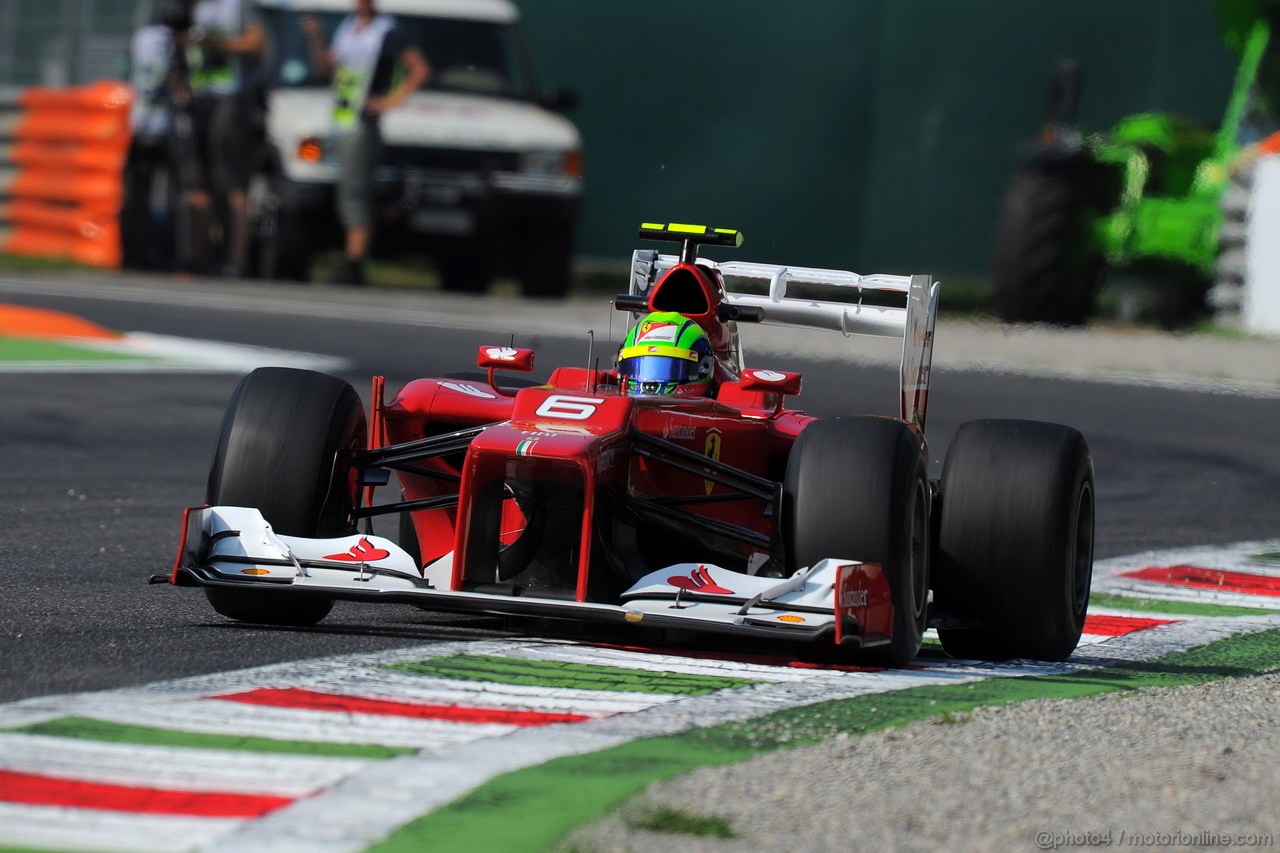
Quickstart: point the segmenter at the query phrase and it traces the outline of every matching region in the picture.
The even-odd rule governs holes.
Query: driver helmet
[[[714,360],[708,336],[698,324],[677,312],[653,312],[631,328],[618,353],[617,370],[624,395],[670,395],[688,397],[700,397],[709,394],[713,374]]]

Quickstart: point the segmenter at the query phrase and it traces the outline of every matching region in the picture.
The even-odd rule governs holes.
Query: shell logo
[[[789,623],[802,623],[806,621],[804,617],[792,614],[782,614],[777,617],[778,621]]]

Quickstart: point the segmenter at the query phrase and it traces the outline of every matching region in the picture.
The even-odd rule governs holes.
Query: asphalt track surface
[[[146,578],[171,567],[182,506],[199,503],[222,411],[238,377],[224,374],[0,374],[0,700],[115,687],[268,663],[512,633],[503,620],[343,603],[315,630],[274,630],[231,624],[214,614],[198,591],[146,585]],[[1173,547],[1275,538],[1280,517],[1280,399],[947,369],[944,340],[935,352],[928,427],[936,473],[954,430],[963,421],[987,416],[1054,420],[1081,428],[1091,444],[1097,471],[1098,558]],[[110,288],[126,282],[104,282],[92,297],[0,278],[0,302],[65,310],[117,330],[151,332],[320,353],[348,359],[345,375],[364,396],[372,373],[385,374],[391,390],[412,378],[469,370],[480,344],[505,343],[524,326],[522,304],[497,300],[450,303],[450,316],[471,312],[464,328],[431,326],[390,309],[375,317],[340,309],[352,292],[293,286],[228,288],[217,283],[175,284],[151,279],[155,300],[110,299]],[[895,412],[895,373],[887,368],[805,361],[754,361],[757,365],[801,369],[806,378],[799,406],[816,415]],[[586,363],[586,341],[575,323],[562,330],[518,334],[517,343],[538,349],[538,379],[556,365]],[[404,305],[405,295],[374,292],[360,298],[363,304]],[[438,296],[410,296],[417,310],[432,311]]]

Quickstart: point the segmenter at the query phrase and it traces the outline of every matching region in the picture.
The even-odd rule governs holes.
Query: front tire
[[[553,221],[542,226],[528,225],[520,244],[519,270],[525,296],[532,298],[561,299],[568,294],[571,282],[571,266],[573,250],[573,222]]]
[[[840,558],[880,564],[889,581],[894,611],[891,643],[868,650],[862,657],[894,667],[906,666],[919,651],[926,622],[929,581],[929,488],[919,439],[904,423],[887,418],[853,417],[813,421],[802,431],[793,448],[786,471],[783,514],[787,565],[789,573],[825,558]]]
[[[1075,429],[1051,423],[1009,420],[965,422],[957,433],[946,456],[940,490],[942,500],[934,588],[936,606],[945,619],[938,631],[944,650],[954,657],[994,660],[1017,658],[1064,661],[1078,645],[1086,616],[1092,572],[1094,524],[1094,480],[1092,460],[1084,437]]]
[[[284,368],[259,368],[245,377],[235,389],[225,415],[210,472],[206,500],[211,505],[256,507],[279,534],[309,537],[335,537],[355,532],[353,510],[359,497],[349,452],[366,446],[365,412],[357,394],[347,382],[318,372]],[[285,625],[313,625],[325,617],[333,606],[330,599],[267,591],[206,588],[206,595],[216,611],[230,619]]]

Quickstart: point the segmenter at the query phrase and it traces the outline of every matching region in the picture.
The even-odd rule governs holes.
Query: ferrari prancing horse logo
[[[722,436],[719,430],[715,429],[709,429],[706,435],[704,450],[705,455],[711,459],[718,462],[720,457],[722,442]],[[715,483],[711,480],[704,480],[705,491],[708,496],[713,490]]]

